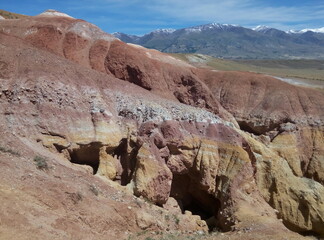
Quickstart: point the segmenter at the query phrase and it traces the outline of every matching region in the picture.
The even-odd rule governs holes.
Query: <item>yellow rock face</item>
[[[310,161],[307,167],[306,175],[309,179],[310,178],[314,179],[323,185],[324,185],[324,128],[321,128],[317,129],[306,129],[301,132],[302,136],[310,136],[311,141],[312,145],[309,145],[310,150],[309,151],[311,152]]]
[[[235,178],[235,175],[240,171],[244,164],[249,163],[249,156],[243,148],[239,146],[194,136],[185,138],[177,150],[173,151],[168,161],[168,165],[172,172],[176,174],[186,174],[190,172],[199,177],[199,179],[194,179],[200,184],[200,188],[205,190],[214,195],[216,191],[216,179],[217,175],[223,175],[231,179]]]
[[[168,167],[162,162],[158,161],[150,151],[148,145],[144,144],[139,150],[137,157],[137,162],[134,177],[133,179],[134,183],[134,193],[138,196],[142,196],[146,198],[151,201],[161,205],[166,203],[170,193],[172,180],[172,174]]]
[[[297,147],[298,145],[298,141],[296,137],[296,135],[287,133],[283,134],[281,134],[274,139],[271,143],[271,147],[278,155],[286,160],[296,176],[303,176],[300,161],[301,163],[300,154]]]
[[[302,177],[304,176],[313,179],[324,185],[324,128],[312,128],[306,127],[294,132],[283,133],[279,135],[273,140],[269,146],[281,157],[286,160],[296,176]]]
[[[53,147],[53,144],[56,144],[65,148],[68,148],[70,146],[70,142],[68,141],[64,138],[58,136],[46,135],[42,135],[40,138],[40,139],[45,147],[49,148]]]
[[[102,176],[106,177],[111,180],[115,179],[115,178],[117,174],[117,159],[110,155],[106,152],[106,147],[102,147],[100,150],[99,155],[99,160],[100,160],[98,169],[97,174]]]
[[[71,140],[71,142],[77,143],[84,144],[92,142],[99,142],[109,147],[114,147],[118,146],[120,141],[123,137],[127,136],[126,133],[122,133],[121,129],[116,123],[112,122],[101,121],[97,121],[94,125],[86,122],[77,122],[71,129],[69,133],[69,137]]]
[[[257,159],[257,167],[256,178],[259,191],[270,205],[279,211],[279,217],[283,219],[283,223],[291,229],[298,231],[313,231],[324,235],[324,187],[316,181],[303,177],[296,176],[290,164],[282,157],[278,155],[278,150],[280,155],[293,159],[294,154],[283,154],[283,149],[276,148],[274,151],[261,143],[255,140],[245,133],[242,133],[249,143]],[[288,136],[281,136],[276,143],[277,144],[285,139],[291,144],[295,143],[294,136]]]

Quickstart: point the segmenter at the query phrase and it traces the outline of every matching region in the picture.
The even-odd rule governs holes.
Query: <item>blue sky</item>
[[[98,26],[105,31],[110,33],[117,32],[121,32],[140,35],[159,28],[181,28],[214,22],[221,23],[235,24],[247,27],[254,27],[257,25],[265,25],[285,30],[294,29],[298,30],[306,28],[317,28],[324,27],[324,0],[226,0],[113,0],[33,0],[0,0],[0,9],[28,15],[36,15],[47,9],[54,9],[68,14],[76,18],[84,19]]]

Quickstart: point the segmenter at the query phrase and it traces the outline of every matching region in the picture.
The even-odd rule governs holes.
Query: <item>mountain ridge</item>
[[[147,33],[143,35],[129,34],[121,32],[115,32],[111,34],[122,34],[120,33],[130,36],[134,36],[141,37],[147,35],[151,33],[162,32],[166,33],[167,32],[172,33],[179,30],[190,29],[200,29],[208,27],[210,28],[213,26],[220,28],[229,27],[240,27],[253,30],[254,31],[262,31],[270,29],[273,29],[287,33],[294,34],[304,33],[310,31],[308,32],[320,33],[324,33],[324,27],[316,28],[307,28],[299,30],[294,29],[286,30],[286,31],[276,28],[264,25],[258,25],[255,27],[249,28],[251,27],[245,27],[240,25],[234,24],[225,24],[213,22],[213,23],[202,24],[183,28],[176,29],[172,28],[159,28]]]
[[[210,55],[214,57],[233,59],[272,59],[276,58],[283,59],[324,59],[324,33],[321,32],[323,28],[313,29],[293,30],[285,31],[265,26],[258,26],[252,29],[244,27],[238,25],[228,24],[211,23],[208,24],[179,29],[170,31],[156,30],[142,36],[130,35],[123,33],[113,33],[114,36],[125,42],[141,45],[148,48],[152,48],[163,52],[172,53],[198,53]]]

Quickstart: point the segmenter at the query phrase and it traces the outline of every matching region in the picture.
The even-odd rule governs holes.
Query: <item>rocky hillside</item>
[[[178,239],[195,236],[204,239],[252,239],[308,239],[304,235],[324,236],[324,132],[324,94],[318,91],[293,86],[275,79],[258,74],[235,72],[219,72],[197,68],[160,52],[120,41],[91,24],[53,11],[19,20],[0,20],[0,40],[2,53],[0,57],[0,130],[2,137],[0,141],[0,189],[1,193],[0,232],[1,239],[143,239],[148,235],[158,238],[160,233],[167,232]]]
[[[22,18],[27,17],[26,15],[14,13],[8,11],[2,10],[0,8],[0,19],[18,19]]]
[[[300,31],[285,32],[274,28],[261,27],[253,29],[242,27],[237,25],[221,24],[212,23],[204,25],[181,29],[171,31],[167,29],[154,31],[141,37],[119,33],[113,34],[117,37],[126,42],[138,44],[148,48],[152,48],[161,51],[171,53],[199,53],[221,58],[236,59],[296,59],[300,58],[307,59],[324,59],[324,34],[322,29],[307,29]]]

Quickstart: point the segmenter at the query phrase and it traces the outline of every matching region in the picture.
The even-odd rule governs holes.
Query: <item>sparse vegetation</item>
[[[38,169],[43,170],[48,170],[49,168],[47,161],[47,159],[41,156],[35,156],[34,159],[34,161]]]
[[[173,219],[174,219],[176,224],[179,225],[180,221],[179,217],[177,215],[173,215]]]
[[[138,232],[137,235],[138,236],[144,235],[148,233],[150,231],[147,230],[143,230],[145,231]]]
[[[6,19],[18,19],[22,18],[27,17],[26,15],[18,14],[10,12],[4,10],[0,10],[0,16],[4,17]]]
[[[146,237],[145,240],[154,240],[154,239],[150,237]]]
[[[4,153],[8,153],[15,156],[20,156],[20,153],[16,151],[6,147],[0,146],[0,151]]]
[[[176,240],[196,240],[211,239],[215,239],[209,235],[202,235],[195,233],[188,234],[188,233],[177,232],[169,233],[164,231],[158,232],[153,232],[146,230],[134,235],[132,235],[128,236],[128,240]]]
[[[66,194],[68,194],[70,199],[72,200],[74,204],[76,204],[81,201],[83,200],[83,194],[82,196],[81,192],[72,193],[66,192]]]

